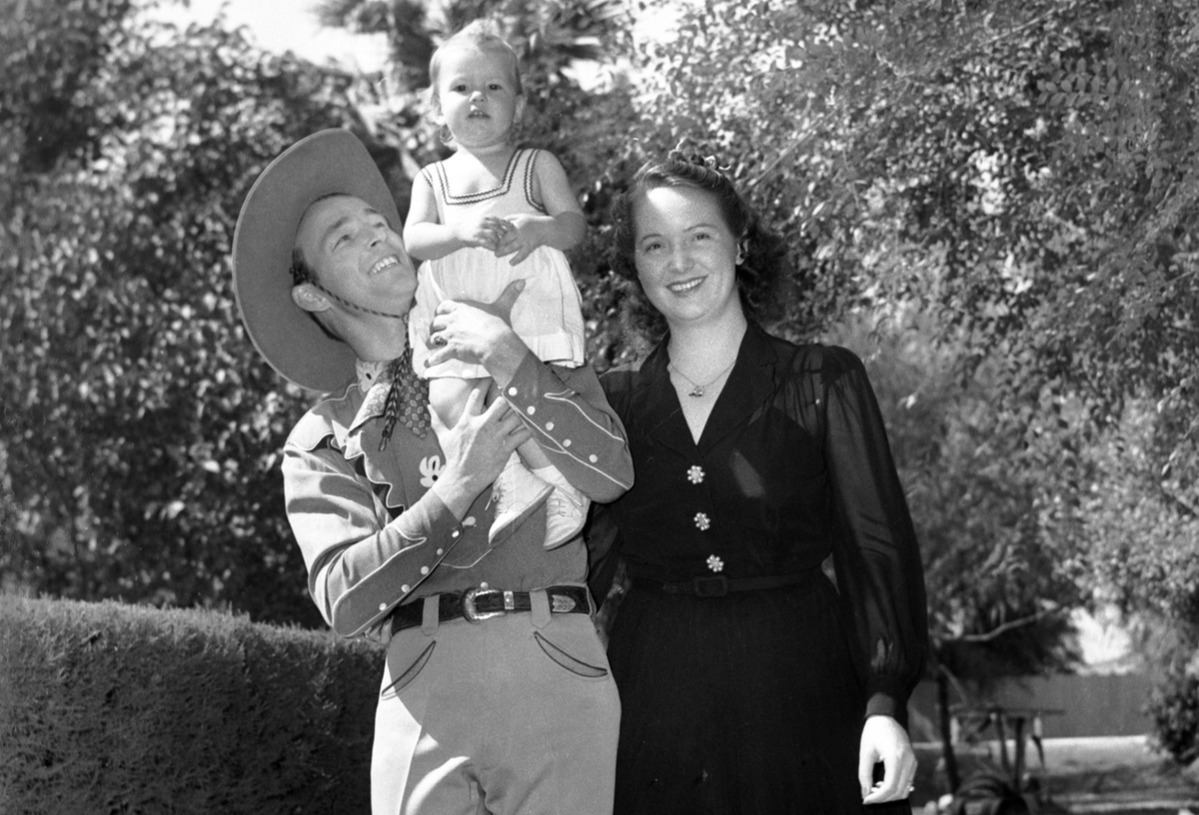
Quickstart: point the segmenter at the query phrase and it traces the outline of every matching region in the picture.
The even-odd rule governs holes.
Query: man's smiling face
[[[336,195],[317,200],[305,213],[297,230],[295,244],[323,287],[352,303],[379,311],[402,314],[410,309],[416,289],[416,270],[404,247],[401,237],[383,215],[359,198],[346,195]]]

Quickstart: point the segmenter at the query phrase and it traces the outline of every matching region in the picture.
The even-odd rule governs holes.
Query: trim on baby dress
[[[538,150],[527,148],[515,150],[510,158],[500,185],[489,190],[460,195],[451,192],[444,161],[434,163],[431,167],[436,172],[436,183],[442,201],[447,206],[461,206],[475,204],[507,195],[511,189],[523,156],[527,154],[532,154],[525,164],[523,178],[523,190],[526,203],[542,214],[546,211],[544,206],[535,202],[533,196],[535,173],[535,167]]]

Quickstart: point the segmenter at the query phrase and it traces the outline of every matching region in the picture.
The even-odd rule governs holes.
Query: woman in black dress
[[[841,347],[792,344],[767,334],[758,324],[787,268],[782,240],[764,230],[716,163],[672,155],[666,162],[643,168],[615,210],[619,272],[633,283],[630,295],[664,326],[657,349],[636,365],[611,371],[602,379],[609,399],[625,424],[634,460],[636,485],[610,508],[631,582],[610,633],[609,655],[623,705],[617,774],[616,815],[682,813],[744,814],[905,812],[916,762],[905,727],[907,699],[920,674],[927,637],[924,583],[915,535],[872,390],[859,358]],[[835,584],[821,568],[831,554]]]

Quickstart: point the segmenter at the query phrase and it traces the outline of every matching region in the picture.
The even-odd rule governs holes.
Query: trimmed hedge
[[[377,645],[362,641],[339,641],[330,634],[251,623],[248,619],[214,612],[152,609],[109,602],[97,604],[0,596],[0,812],[10,815],[200,814],[368,813],[370,748],[383,656]]]

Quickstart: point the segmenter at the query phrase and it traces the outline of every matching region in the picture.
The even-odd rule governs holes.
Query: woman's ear
[[[744,263],[747,253],[747,239],[744,237],[738,241],[737,253],[735,261],[735,264],[739,266]]]
[[[310,283],[303,283],[292,287],[291,293],[293,301],[300,309],[310,312],[317,313],[328,310],[331,305],[323,293]]]

